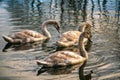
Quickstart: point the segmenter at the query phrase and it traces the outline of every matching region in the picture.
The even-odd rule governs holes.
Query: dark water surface
[[[85,67],[85,73],[87,73],[91,70],[93,70],[92,80],[120,80],[120,1],[118,0],[0,0],[0,76],[0,80],[79,80],[78,70],[77,69],[68,74],[52,75],[48,73],[44,73],[39,76],[36,76],[36,75],[38,68],[35,61],[43,58],[56,49],[55,42],[59,39],[59,35],[57,31],[52,27],[49,27],[49,30],[52,36],[53,35],[51,40],[44,44],[37,44],[29,45],[31,44],[26,45],[14,46],[8,49],[7,52],[2,52],[2,50],[6,44],[6,43],[2,38],[1,36],[4,34],[10,34],[20,30],[27,29],[35,30],[39,32],[41,32],[40,27],[41,23],[46,20],[51,19],[55,19],[59,21],[61,25],[62,32],[64,32],[70,30],[77,30],[79,24],[84,21],[90,21],[92,24],[92,37],[91,39],[93,43],[89,51],[89,58],[86,66]]]

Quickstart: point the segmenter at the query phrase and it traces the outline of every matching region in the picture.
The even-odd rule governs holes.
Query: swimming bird
[[[80,64],[82,65],[86,60],[87,62],[88,56],[87,51],[85,49],[84,43],[84,39],[85,39],[90,37],[90,33],[88,32],[82,32],[80,36],[78,42],[79,40],[79,44],[78,47],[80,52],[79,53],[79,54],[74,53],[76,52],[68,51],[58,51],[54,53],[52,53],[47,57],[42,60],[37,60],[37,64],[40,65],[42,65],[42,67],[60,67],[67,66],[71,65]]]
[[[59,33],[60,25],[58,22],[59,21],[53,20],[48,20],[44,22],[43,22],[42,26],[42,30],[43,34],[40,33],[36,31],[30,30],[25,29],[27,30],[21,30],[23,31],[16,32],[9,36],[4,35],[2,36],[4,40],[8,42],[9,43],[29,43],[39,41],[44,41],[51,38],[51,36],[46,27],[46,26],[51,25],[53,25],[57,30]]]
[[[78,31],[74,31],[73,29],[73,31],[69,31],[62,33],[60,38],[56,43],[57,46],[60,47],[68,47],[78,44],[78,39],[80,34],[85,31],[91,32],[91,26],[89,22],[83,22],[80,26],[79,24],[79,27]],[[86,38],[84,42],[87,42],[87,40]]]

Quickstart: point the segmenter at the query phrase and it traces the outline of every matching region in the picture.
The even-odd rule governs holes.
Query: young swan
[[[57,46],[60,47],[67,47],[74,46],[72,45],[78,44],[78,39],[80,34],[85,31],[91,32],[91,26],[89,22],[83,22],[79,27],[78,31],[70,31],[64,32],[61,36],[61,37],[56,43]],[[84,41],[87,42],[87,39]]]
[[[79,38],[79,45],[78,46],[80,51],[79,54],[74,53],[76,52],[68,51],[60,51],[53,53],[52,53],[47,57],[42,60],[38,60],[37,63],[39,65],[43,65],[43,67],[52,67],[59,66],[57,67],[62,66],[66,66],[70,65],[81,64],[81,65],[88,59],[88,55],[85,49],[84,44],[84,39],[89,38],[90,37],[90,33],[86,32],[82,32]]]
[[[46,27],[46,26],[51,25],[53,25],[57,30],[59,32],[60,27],[59,23],[55,20],[48,20],[44,22],[43,22],[42,26],[42,30],[43,34],[40,33],[36,31],[30,30],[24,30],[17,32],[16,32],[9,36],[4,35],[2,36],[4,40],[8,42],[9,43],[27,43],[39,41],[43,41],[47,39],[50,39],[51,37],[51,36]]]

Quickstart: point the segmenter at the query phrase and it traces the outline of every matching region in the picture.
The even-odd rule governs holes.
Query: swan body
[[[78,64],[82,64],[88,59],[88,55],[85,49],[84,44],[83,42],[85,38],[89,38],[87,37],[89,36],[86,37],[87,34],[88,36],[88,34],[84,32],[80,35],[79,42],[79,47],[80,53],[78,54],[74,53],[76,52],[68,51],[58,51],[54,53],[50,53],[52,54],[42,60],[37,61],[37,64],[40,65],[47,66],[48,67],[61,66],[65,66]]]
[[[38,64],[42,64],[46,66],[52,67],[53,66],[64,66],[71,65],[72,63],[72,65],[76,64],[81,63],[85,60],[86,60],[86,59],[80,56],[78,56],[80,55],[70,51],[57,51],[59,52],[54,52],[56,53],[52,54],[46,58],[42,61],[40,61],[39,59]]]
[[[83,32],[77,31],[68,31],[66,32],[65,32],[62,34],[60,39],[56,42],[57,44],[57,46],[62,47],[67,47],[74,46],[72,45],[78,44],[79,35]],[[87,42],[87,38],[86,39],[85,37],[84,42]]]
[[[48,20],[44,22],[43,22],[42,26],[42,30],[43,34],[40,33],[36,31],[30,30],[25,29],[27,30],[21,30],[23,31],[16,32],[9,36],[4,35],[2,36],[4,40],[8,42],[9,43],[26,43],[39,41],[43,41],[47,39],[50,39],[51,37],[51,36],[46,27],[46,26],[51,25],[52,25],[59,31],[60,26],[58,22],[55,20]]]
[[[56,43],[58,47],[68,47],[72,46],[76,44],[78,44],[79,35],[83,32],[85,31],[90,32],[91,30],[90,31],[91,26],[88,22],[84,22],[80,25],[79,30],[80,31],[70,31],[64,32],[61,36],[61,37]],[[87,42],[87,38],[86,38],[84,42]]]

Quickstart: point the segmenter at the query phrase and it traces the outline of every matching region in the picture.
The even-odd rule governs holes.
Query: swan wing
[[[73,41],[79,38],[79,35],[82,33],[78,31],[68,31],[64,33],[63,32],[62,37],[67,39],[69,41]]]
[[[23,31],[13,33],[13,34],[9,36],[11,38],[15,41],[12,41],[17,43],[18,42],[24,43],[28,42],[32,42],[39,41],[47,39],[45,36],[35,31],[29,30],[21,30]]]
[[[25,30],[21,31],[21,32],[29,36],[36,38],[44,37],[45,36],[36,31],[30,30]]]
[[[79,35],[82,33],[78,31],[68,31],[62,34],[60,39],[57,41],[57,45],[59,46],[68,47],[73,45],[77,43],[78,43]]]
[[[59,51],[57,52],[56,52],[52,54],[44,59],[45,62],[43,63],[47,62],[45,63],[49,64],[47,63],[52,64],[52,66],[62,66],[71,65],[75,64],[82,63],[85,59],[78,54],[73,52],[67,51]]]

